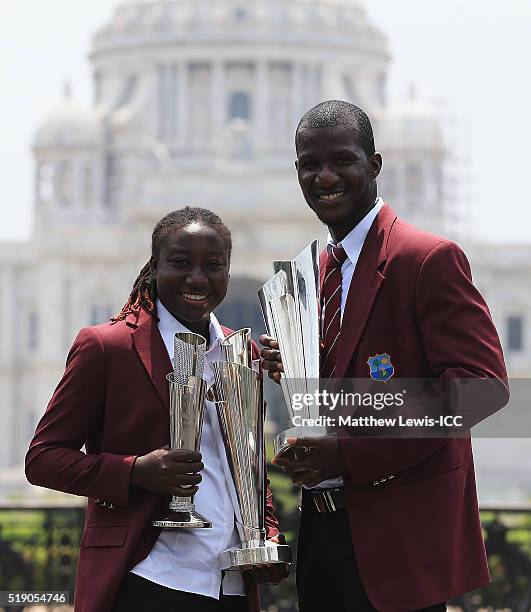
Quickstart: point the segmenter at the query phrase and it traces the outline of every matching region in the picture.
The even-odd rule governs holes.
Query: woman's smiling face
[[[199,222],[193,222],[188,225],[173,231],[161,241],[159,252],[151,259],[152,277],[156,282],[158,296],[164,306],[182,323],[198,323],[208,319],[209,315],[224,299],[228,287],[230,258],[228,246],[225,240],[212,228]]]

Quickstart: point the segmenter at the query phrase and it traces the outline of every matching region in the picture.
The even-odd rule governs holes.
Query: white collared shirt
[[[201,473],[202,479],[194,499],[196,510],[212,522],[212,529],[163,529],[159,537],[147,557],[130,571],[151,581],[169,588],[219,599],[222,574],[217,567],[217,559],[220,552],[240,542],[235,526],[235,502],[229,466],[227,461],[214,403],[206,400],[200,448],[204,468]],[[210,314],[210,346],[206,353],[204,373],[203,377],[210,387],[214,381],[212,363],[222,359],[219,343],[225,336],[215,316]],[[159,322],[158,327],[171,360],[175,333],[190,332],[157,300]],[[244,595],[244,586],[240,572],[227,572],[223,580],[223,593],[227,595]]]
[[[341,270],[342,282],[340,311],[341,323],[350,286],[355,269],[358,260],[366,238],[372,224],[378,213],[384,204],[383,198],[378,197],[375,205],[359,223],[349,232],[345,238],[336,245],[329,234],[328,237],[327,246],[342,246],[346,253],[347,257],[342,265]],[[323,481],[314,487],[316,489],[324,489],[337,488],[344,485],[343,477],[339,477]]]

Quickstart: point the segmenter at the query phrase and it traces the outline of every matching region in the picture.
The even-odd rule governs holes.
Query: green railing
[[[77,554],[83,526],[84,506],[33,505],[15,503],[0,505],[0,590],[64,590],[73,592]],[[495,503],[482,505],[481,511],[492,578],[492,584],[485,588],[455,599],[451,604],[467,612],[488,608],[510,610],[514,612],[529,612],[531,608],[531,504],[511,504]],[[299,511],[298,491],[273,465],[269,471],[275,493],[277,508],[282,527],[295,554]],[[294,576],[293,570],[291,576],[278,586],[265,586],[262,590],[263,609],[276,612],[292,612],[296,611]]]

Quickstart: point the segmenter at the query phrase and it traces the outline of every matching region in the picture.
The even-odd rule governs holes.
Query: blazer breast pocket
[[[125,541],[129,526],[127,525],[105,525],[101,526],[95,525],[90,525],[86,527],[81,540],[80,547],[119,547],[123,545]]]

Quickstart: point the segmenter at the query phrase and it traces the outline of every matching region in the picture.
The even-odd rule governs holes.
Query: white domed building
[[[187,204],[212,208],[232,229],[234,246],[231,288],[223,319],[261,326],[255,289],[271,274],[272,260],[291,257],[324,230],[306,208],[294,171],[294,131],[301,114],[323,99],[338,98],[358,103],[373,118],[377,148],[385,155],[379,191],[407,220],[425,229],[448,235],[452,229],[446,177],[446,150],[440,121],[432,110],[414,99],[395,107],[386,103],[386,81],[390,60],[385,35],[369,22],[359,0],[121,0],[110,23],[95,33],[90,59],[94,82],[94,106],[84,109],[67,98],[45,116],[35,135],[35,196],[33,237],[23,248],[0,244],[2,286],[10,289],[1,292],[0,374],[4,426],[0,434],[0,466],[19,466],[35,426],[63,370],[66,353],[80,327],[101,322],[122,307],[138,271],[148,258],[152,226],[167,212]],[[501,310],[495,313],[503,337],[508,304],[488,294],[496,291],[488,274],[479,273],[487,298]],[[511,324],[526,351],[524,322]],[[511,304],[509,315],[515,319],[526,312]],[[476,247],[475,268],[482,269],[482,251]],[[512,270],[503,272],[504,282],[509,282]]]

